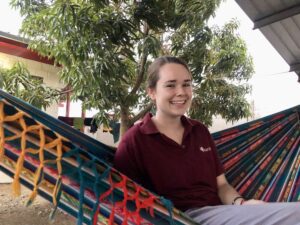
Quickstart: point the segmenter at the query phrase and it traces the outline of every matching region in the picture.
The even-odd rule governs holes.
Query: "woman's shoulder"
[[[124,140],[124,138],[129,139],[131,139],[135,137],[140,134],[140,128],[141,124],[140,123],[136,123],[138,124],[135,124],[132,126],[124,133],[123,138]]]
[[[126,137],[130,137],[147,135],[151,134],[156,133],[158,132],[157,128],[156,128],[151,119],[152,115],[153,114],[147,113],[142,120],[140,120],[133,125],[133,126],[128,129],[124,135]]]
[[[208,128],[205,124],[200,121],[195,119],[187,118],[192,127],[193,133],[198,135],[201,134],[211,136],[211,134]]]
[[[187,119],[192,126],[198,127],[202,129],[206,129],[207,130],[208,129],[206,125],[205,125],[200,121],[195,119],[187,118]]]
[[[139,124],[135,124],[126,131],[122,137],[119,144],[118,145],[117,152],[120,154],[126,152],[132,154],[137,154],[142,149],[144,141],[146,138],[142,131],[141,130],[142,123],[137,123]]]

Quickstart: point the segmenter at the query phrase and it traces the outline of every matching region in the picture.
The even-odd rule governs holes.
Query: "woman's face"
[[[155,88],[153,89],[149,89],[148,93],[151,99],[155,101],[157,109],[157,116],[158,114],[170,117],[176,117],[184,115],[190,106],[192,97],[192,82],[191,75],[187,69],[183,65],[174,63],[168,63],[159,68],[159,78]]]

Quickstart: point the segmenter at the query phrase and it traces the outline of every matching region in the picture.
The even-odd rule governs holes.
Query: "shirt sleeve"
[[[224,173],[225,173],[225,169],[224,169],[223,165],[220,160],[219,155],[218,155],[216,146],[211,134],[210,133],[207,129],[207,131],[209,136],[210,142],[211,148],[212,146],[212,151],[214,158],[216,169],[216,176],[218,176]]]
[[[126,138],[126,137],[124,137],[119,144],[116,152],[114,158],[114,168],[133,180],[138,183],[141,183],[141,174],[140,170],[138,166],[135,150],[130,144]]]

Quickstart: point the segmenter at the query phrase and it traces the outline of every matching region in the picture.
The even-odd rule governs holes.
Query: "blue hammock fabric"
[[[32,189],[28,204],[32,202],[37,194],[52,202],[54,206],[53,213],[58,207],[77,218],[77,224],[173,224],[177,225],[186,224],[195,224],[191,219],[177,209],[173,208],[171,202],[146,190],[120,173],[112,167],[113,149],[87,136],[56,119],[20,100],[0,90],[0,170],[14,178],[13,187],[15,193],[19,195],[20,183]],[[299,201],[300,190],[300,154],[299,116],[300,106],[293,108],[238,126],[212,134],[221,159],[226,170],[226,175],[228,179],[245,197],[261,199],[268,201]]]

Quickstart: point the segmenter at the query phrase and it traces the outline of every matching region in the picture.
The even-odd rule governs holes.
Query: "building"
[[[25,64],[31,75],[42,78],[43,81],[47,86],[58,89],[65,89],[66,85],[60,82],[58,72],[60,71],[60,67],[55,65],[53,59],[49,59],[41,56],[34,52],[28,49],[28,40],[25,39],[18,36],[7,33],[0,31],[0,67],[5,68],[10,68],[17,62],[21,62]],[[46,112],[56,118],[59,116],[72,117],[81,118],[86,116],[91,118],[95,112],[82,112],[80,102],[73,102],[71,103],[69,94],[67,94],[67,101],[59,104],[54,103],[46,109]],[[83,125],[82,130],[83,132],[97,139],[106,144],[111,145],[115,145],[113,140],[113,136],[102,127],[104,126],[99,126],[99,129],[94,133],[89,133],[90,130],[88,126],[84,127]]]
[[[17,62],[21,62],[26,65],[27,69],[30,71],[31,75],[41,78],[46,85],[53,88],[63,88],[64,86],[59,80],[58,73],[60,68],[54,65],[54,61],[40,56],[36,53],[28,49],[27,48],[27,41],[17,36],[6,33],[0,31],[0,67],[5,68],[10,68]],[[58,115],[58,105],[53,103],[46,111],[47,113],[55,117],[59,116]]]

